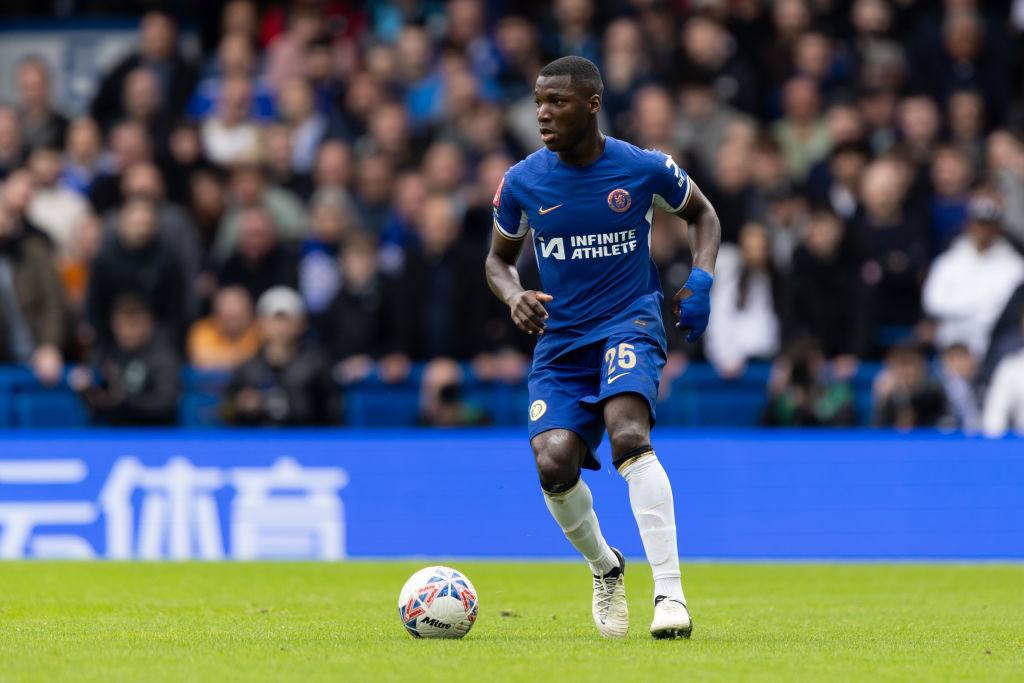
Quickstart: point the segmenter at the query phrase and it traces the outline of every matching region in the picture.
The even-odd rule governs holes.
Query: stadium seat
[[[90,417],[77,395],[69,391],[59,390],[46,390],[48,391],[28,392],[15,394],[13,398],[14,425],[24,428],[74,428],[88,426]]]
[[[390,386],[373,382],[366,382],[352,388],[345,393],[345,424],[350,426],[369,427],[388,427],[411,426],[416,424],[419,412],[419,396],[417,390],[408,388],[405,384],[394,386]]]
[[[219,410],[222,398],[220,393],[210,393],[195,391],[187,391],[183,395],[179,405],[179,423],[181,427],[196,428],[206,428],[222,426]]]

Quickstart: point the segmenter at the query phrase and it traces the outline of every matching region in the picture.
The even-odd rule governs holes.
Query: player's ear
[[[601,95],[597,94],[593,94],[588,100],[588,113],[591,115],[595,115],[601,108]]]

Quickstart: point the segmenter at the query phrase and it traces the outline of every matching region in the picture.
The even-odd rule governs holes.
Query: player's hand
[[[512,319],[519,329],[529,334],[542,334],[546,325],[545,321],[548,317],[548,313],[542,304],[553,300],[552,296],[543,292],[531,290],[524,290],[514,296],[510,302],[511,315]]]
[[[691,343],[697,341],[707,328],[710,315],[710,289],[713,283],[713,277],[708,273],[698,268],[694,268],[691,272],[689,279],[674,297],[675,306],[673,312],[677,320],[676,326],[684,330],[689,330],[686,340]]]

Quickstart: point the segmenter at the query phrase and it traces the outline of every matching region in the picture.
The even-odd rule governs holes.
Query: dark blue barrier
[[[0,432],[0,557],[218,558],[388,556],[566,557],[573,553],[543,506],[525,433],[520,430],[441,431],[353,430],[326,432]],[[682,555],[692,557],[757,558],[1024,558],[1024,439],[992,441],[931,433],[908,435],[874,432],[708,432],[658,429],[654,444],[673,481]],[[608,469],[587,475],[606,537],[629,555],[643,553],[622,479]]]
[[[757,425],[765,403],[770,367],[767,363],[752,363],[740,378],[723,380],[708,363],[690,363],[683,374],[667,384],[658,408],[659,424],[663,426],[692,427],[749,427]],[[40,385],[26,367],[0,365],[0,427],[18,427],[31,429],[80,428],[89,424],[89,417],[80,400],[65,383],[49,389]],[[344,387],[345,403],[343,422],[348,425],[362,427],[411,427],[418,422],[422,365],[416,364],[407,380],[391,385],[374,376]],[[525,426],[527,419],[528,398],[525,381],[517,385],[479,380],[473,376],[471,366],[467,365],[464,398],[489,417],[492,425],[499,427]],[[181,373],[183,392],[179,408],[179,425],[186,428],[221,427],[220,402],[229,377],[225,372],[207,372],[186,368]],[[851,381],[856,403],[858,424],[865,425],[869,422],[871,384],[880,367],[877,363],[863,363]]]

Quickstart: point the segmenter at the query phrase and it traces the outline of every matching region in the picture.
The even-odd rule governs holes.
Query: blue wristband
[[[691,271],[689,277],[684,286],[694,292],[709,292],[713,282],[713,276],[700,268],[695,267]]]

